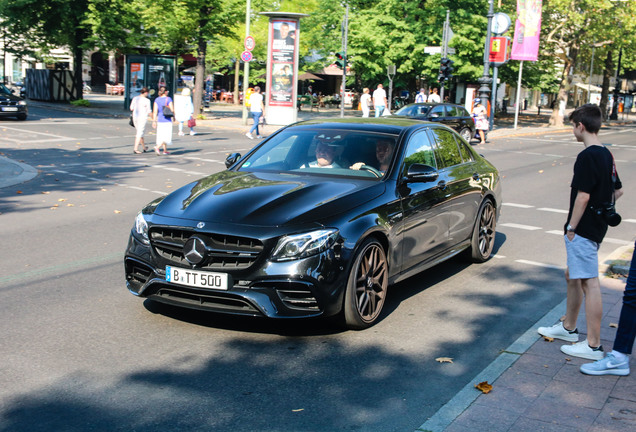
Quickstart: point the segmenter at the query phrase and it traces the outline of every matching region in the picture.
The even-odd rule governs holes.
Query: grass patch
[[[90,102],[87,100],[83,99],[80,99],[71,101],[70,100],[70,104],[74,106],[83,107],[90,107]]]

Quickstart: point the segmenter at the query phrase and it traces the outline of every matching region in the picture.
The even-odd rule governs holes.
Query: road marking
[[[631,223],[636,223],[636,219],[623,219],[622,221],[624,222]]]
[[[510,203],[504,202],[502,205],[506,206],[522,208],[531,208],[535,206],[529,205],[513,203]]]
[[[627,241],[620,239],[616,239],[604,237],[603,242],[612,244],[623,245],[632,245],[632,243],[631,241]]]
[[[524,264],[546,268],[554,269],[559,270],[565,270],[565,267],[547,264],[528,260],[524,260],[520,259],[521,260],[516,260],[514,261],[519,263]]]
[[[547,234],[551,234],[563,236],[565,235],[563,230],[549,230],[551,231],[546,231]]]
[[[539,208],[536,210],[540,211],[553,212],[557,213],[568,214],[568,210],[559,209],[547,208]]]
[[[513,223],[504,223],[499,225],[500,226],[515,228],[532,231],[535,230],[539,230],[542,228],[540,227],[532,226],[519,224]]]

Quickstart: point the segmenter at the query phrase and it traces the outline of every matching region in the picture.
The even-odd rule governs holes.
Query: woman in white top
[[[364,88],[363,90],[363,94],[360,99],[360,103],[362,112],[362,117],[369,117],[370,111],[370,107],[372,104],[370,92],[369,88]]]
[[[178,123],[178,136],[184,136],[183,128],[184,122],[188,122],[188,120],[192,118],[194,113],[194,109],[191,97],[191,90],[187,87],[182,90],[181,95],[175,95],[174,103],[175,109],[175,118]],[[190,135],[194,135],[196,134],[193,128],[194,127],[190,127]]]
[[[132,111],[133,122],[136,129],[136,134],[134,148],[134,153],[139,154],[143,152],[139,150],[140,144],[144,152],[147,151],[147,147],[144,142],[144,134],[146,125],[148,118],[152,111],[149,99],[147,98],[148,94],[148,88],[143,87],[140,94],[132,99],[130,106],[130,110]]]

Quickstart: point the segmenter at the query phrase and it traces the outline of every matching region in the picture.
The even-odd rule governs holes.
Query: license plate
[[[16,107],[2,107],[2,109],[3,111],[16,112],[18,111],[18,108]]]
[[[170,266],[166,266],[166,281],[174,283],[193,287],[210,289],[227,290],[228,288],[228,275],[225,273],[218,273],[179,268]]]

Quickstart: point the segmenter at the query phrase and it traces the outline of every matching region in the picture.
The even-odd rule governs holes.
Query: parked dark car
[[[348,329],[363,329],[378,321],[389,286],[463,252],[474,262],[484,262],[491,256],[501,201],[501,185],[499,171],[475,151],[451,129],[439,124],[400,118],[305,121],[283,128],[242,157],[236,152],[226,160],[227,170],[202,178],[148,204],[136,217],[124,258],[127,288],[135,295],[183,307],[226,313],[277,318],[302,318],[339,315]]]
[[[15,117],[20,120],[26,120],[28,113],[27,105],[26,101],[22,98],[13,94],[12,91],[3,84],[0,84],[0,117]]]
[[[444,103],[414,103],[403,107],[399,110],[395,112],[395,115],[400,115],[415,119],[442,123],[455,130],[469,143],[475,135],[475,122],[471,115],[463,106],[454,104]]]

